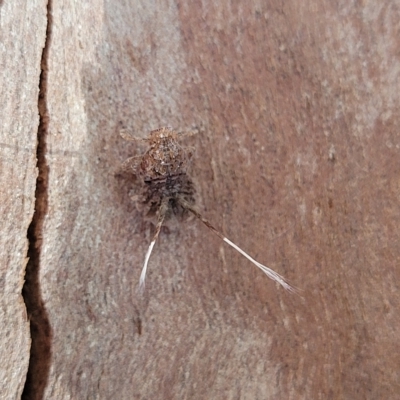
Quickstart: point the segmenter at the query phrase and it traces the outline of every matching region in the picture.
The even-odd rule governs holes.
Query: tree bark
[[[37,176],[36,161],[37,134],[39,121],[38,106],[40,63],[45,40],[46,22],[46,6],[44,1],[32,0],[29,5],[16,2],[0,2],[0,101],[1,105],[0,144],[0,212],[1,217],[0,252],[0,395],[2,399],[20,399],[24,387],[30,356],[30,342],[29,323],[24,302],[21,295],[24,279],[29,244],[27,234],[34,212],[36,180]]]
[[[24,398],[179,399],[393,399],[400,391],[398,339],[400,324],[395,311],[400,307],[399,194],[400,190],[399,79],[399,5],[397,1],[369,2],[289,1],[172,2],[76,2],[51,0],[42,82],[41,124],[39,128],[40,190],[36,192],[36,209],[41,210],[31,240],[37,250],[37,286],[27,286],[25,303],[33,299],[42,311],[31,340],[38,345],[31,360]],[[196,220],[171,221],[162,230],[151,257],[144,295],[137,290],[141,268],[155,228],[135,208],[136,181],[116,173],[123,160],[146,151],[146,143],[126,143],[118,134],[123,127],[144,139],[149,130],[168,125],[179,131],[198,131],[196,136],[181,139],[183,144],[195,148],[190,173],[196,185],[196,207],[232,241],[289,280],[301,292],[295,295],[283,290]],[[35,181],[34,154],[37,91],[32,86],[27,97],[10,99],[25,106],[24,130],[15,131],[15,145],[1,148],[10,155],[2,161],[10,172],[20,156],[25,160],[13,177],[1,174],[13,197],[22,192],[25,200],[6,217],[16,255],[6,263],[15,298],[4,296],[17,311],[9,317],[13,352],[6,371],[19,368],[21,380],[27,365],[27,324],[20,299],[21,277]],[[38,70],[38,47],[30,58]],[[5,120],[17,122],[10,110]],[[17,213],[24,215],[25,221],[16,223]],[[16,382],[12,393],[21,391]],[[3,243],[5,258],[9,250]]]

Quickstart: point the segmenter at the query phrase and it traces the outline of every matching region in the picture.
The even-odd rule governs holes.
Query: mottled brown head
[[[170,128],[164,127],[159,129],[152,131],[149,136],[148,140],[150,147],[143,156],[139,168],[139,173],[144,179],[144,181],[149,181],[158,180],[163,178],[172,177],[186,173],[187,161],[191,158],[191,153],[186,149],[181,146],[178,142],[178,134]]]

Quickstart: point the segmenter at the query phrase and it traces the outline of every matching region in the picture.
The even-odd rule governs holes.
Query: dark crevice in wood
[[[35,212],[27,234],[29,245],[28,253],[29,261],[26,268],[25,281],[22,292],[30,321],[31,342],[30,359],[25,385],[21,399],[38,400],[43,398],[45,389],[49,374],[51,358],[51,349],[52,331],[47,311],[42,298],[41,288],[39,275],[42,244],[42,230],[48,207],[48,183],[49,169],[46,159],[47,146],[46,140],[48,125],[47,94],[47,77],[49,48],[51,40],[51,0],[49,0],[47,6],[47,20],[46,39],[41,61],[41,72],[39,84],[39,91],[38,106],[40,118],[37,139],[37,163],[38,173],[35,196]]]

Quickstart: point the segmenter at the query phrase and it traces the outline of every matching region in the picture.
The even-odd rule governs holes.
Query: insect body
[[[121,134],[126,140],[135,141],[139,140],[148,142],[149,148],[144,155],[132,157],[125,161],[122,167],[123,170],[133,173],[140,179],[144,185],[140,196],[136,196],[139,207],[143,209],[147,217],[151,217],[157,214],[169,217],[171,213],[180,216],[187,214],[187,210],[181,206],[179,199],[183,199],[190,203],[194,203],[194,190],[193,185],[187,174],[188,161],[191,157],[191,152],[187,149],[182,147],[178,141],[178,134],[171,129],[165,127],[152,131],[147,139],[137,139],[130,136],[123,131]]]
[[[145,214],[150,217],[157,214],[157,220],[155,233],[146,254],[140,278],[139,286],[143,289],[149,259],[165,218],[172,214],[181,216],[190,212],[203,222],[210,230],[258,267],[268,276],[283,286],[287,290],[294,291],[293,287],[289,285],[283,277],[271,269],[261,264],[255,260],[235,244],[228,239],[207,220],[199,212],[194,206],[194,187],[187,173],[188,162],[191,157],[191,153],[188,149],[181,146],[178,141],[180,135],[167,126],[159,129],[152,131],[147,139],[137,139],[132,137],[123,130],[120,135],[127,140],[132,141],[142,140],[148,142],[149,148],[143,156],[135,156],[128,159],[123,163],[122,169],[131,172],[143,180],[144,186],[141,196],[137,196],[138,203],[146,209]]]

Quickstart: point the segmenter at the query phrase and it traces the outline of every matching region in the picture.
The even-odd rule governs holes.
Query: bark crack
[[[41,60],[41,71],[39,84],[38,110],[40,115],[37,138],[37,161],[38,175],[36,183],[35,200],[35,211],[27,235],[29,243],[28,255],[29,261],[26,268],[25,281],[22,292],[30,322],[31,341],[30,359],[22,399],[38,400],[43,398],[49,374],[51,358],[51,349],[52,331],[47,311],[42,296],[39,276],[42,245],[42,230],[48,207],[48,185],[49,167],[46,160],[48,123],[47,92],[48,57],[51,40],[51,0],[47,4],[47,20],[46,37]]]

